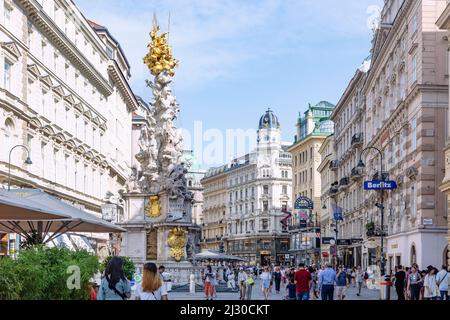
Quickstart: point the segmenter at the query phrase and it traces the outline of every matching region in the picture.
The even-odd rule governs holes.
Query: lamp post
[[[381,204],[379,207],[381,210],[381,267],[380,265],[381,276],[385,276],[385,268],[384,245],[384,190],[380,190],[381,194]],[[358,166],[358,168],[364,169],[366,167],[363,161],[362,162],[362,157],[363,153],[371,149],[376,151],[379,153],[380,157],[380,170],[379,175],[380,181],[383,181],[383,154],[380,149],[379,149],[375,147],[368,147],[363,150],[362,151],[360,155],[360,160]]]
[[[11,159],[12,151],[15,149],[20,147],[26,149],[28,155],[27,158],[24,163],[28,165],[31,165],[32,163],[30,156],[30,151],[28,147],[23,145],[17,145],[12,148],[11,149],[9,153],[8,173],[8,191],[10,191],[11,179]]]

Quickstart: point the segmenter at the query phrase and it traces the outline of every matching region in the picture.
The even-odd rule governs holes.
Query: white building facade
[[[282,264],[287,263],[289,259],[289,239],[288,226],[281,223],[286,216],[285,211],[290,211],[292,199],[292,157],[287,150],[288,144],[281,142],[281,126],[275,114],[270,109],[260,118],[256,151],[236,159],[224,169],[219,170],[218,174],[226,177],[226,197],[224,206],[214,204],[219,208],[225,208],[225,219],[221,218],[225,226],[225,233],[223,238],[224,246],[228,253],[244,258],[247,262],[255,265]],[[209,205],[205,197],[205,207],[208,209]],[[206,177],[211,180],[212,175],[210,174]],[[208,192],[206,183],[204,192]]]
[[[71,0],[1,0],[0,5],[0,134],[0,184],[7,186],[8,160],[9,152],[13,146],[20,144],[28,147],[33,165],[24,165],[27,153],[25,148],[14,149],[11,159],[11,186],[38,188],[55,195],[93,214],[101,215],[101,207],[110,199],[117,205],[120,213],[120,190],[124,190],[129,174],[132,135],[132,112],[138,108],[138,103],[128,84],[130,68],[119,45],[105,28],[86,20]]]

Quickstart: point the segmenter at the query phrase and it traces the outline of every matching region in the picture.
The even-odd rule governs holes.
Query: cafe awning
[[[236,256],[228,255],[215,251],[211,250],[206,250],[199,253],[195,255],[195,260],[205,261],[209,261],[207,260],[214,261],[245,261],[245,260],[241,258]]]
[[[18,189],[9,191],[0,191],[5,203],[10,200],[7,207],[4,210],[0,209],[0,231],[18,233],[26,237],[30,234],[40,233],[45,243],[51,241],[57,237],[68,232],[97,233],[112,233],[125,232],[126,230],[103,220],[96,216],[79,209],[63,201],[58,198],[40,190],[34,189]],[[15,208],[23,208],[24,206],[29,211],[29,215],[25,212],[20,211],[16,216],[14,213]]]

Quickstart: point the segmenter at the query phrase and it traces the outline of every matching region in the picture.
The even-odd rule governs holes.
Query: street
[[[378,290],[370,290],[366,288],[363,288],[361,296],[357,297],[357,288],[350,286],[347,290],[347,295],[346,300],[362,300],[360,301],[369,300],[379,300],[380,294]],[[205,296],[203,292],[197,292],[193,295],[186,293],[169,293],[169,300],[205,300]],[[261,288],[261,281],[257,280],[253,288],[252,296],[252,300],[258,301],[259,300],[264,300],[263,294]],[[239,300],[239,293],[218,293],[216,300]],[[278,294],[273,290],[268,300],[284,300],[287,291],[283,290]],[[395,292],[395,288],[391,288],[391,299],[396,301],[397,297]]]

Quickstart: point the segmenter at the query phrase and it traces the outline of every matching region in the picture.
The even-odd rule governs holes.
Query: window
[[[269,208],[268,201],[263,201],[263,211],[266,212],[270,209]]]
[[[412,141],[411,144],[412,151],[415,151],[417,147],[417,119],[414,117],[411,122],[411,127],[412,131],[411,136]]]
[[[412,60],[412,81],[413,83],[417,81],[417,56],[414,56]]]
[[[11,17],[12,11],[12,7],[9,7],[11,6],[5,4],[4,11],[4,22],[5,26],[10,27]]]
[[[413,184],[413,186],[411,188],[411,217],[415,218],[417,214],[417,210],[416,201],[417,194],[415,186],[415,184]]]
[[[284,185],[282,187],[282,193],[283,195],[287,195],[287,187],[288,186]]]
[[[268,185],[264,185],[263,188],[263,193],[264,195],[268,195],[269,193],[269,186]]]
[[[261,222],[262,226],[262,230],[268,230],[269,228],[269,224],[267,219],[262,219],[262,224]]]
[[[418,18],[416,13],[412,18],[411,25],[412,32],[413,34],[417,31],[418,27]]]
[[[11,89],[11,75],[12,63],[9,61],[5,59],[4,66],[4,77],[3,86],[6,90],[10,91]]]

